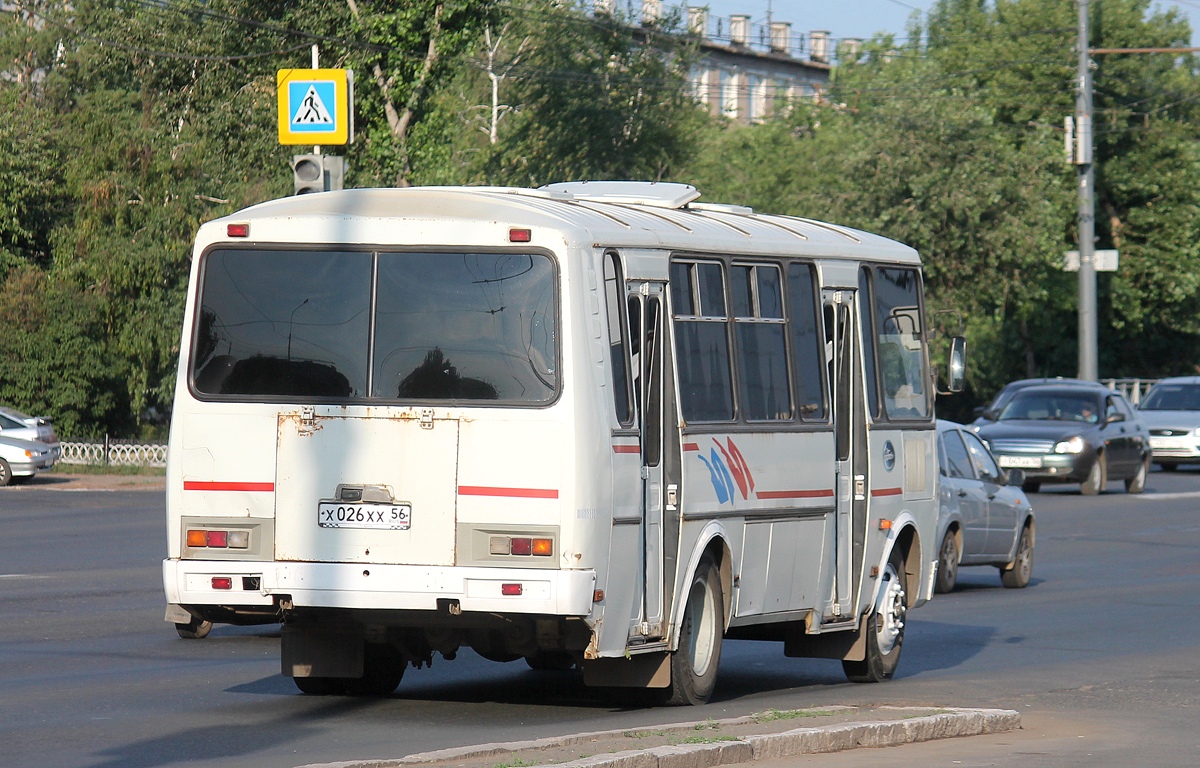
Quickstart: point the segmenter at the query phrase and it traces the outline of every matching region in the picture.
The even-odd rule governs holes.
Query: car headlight
[[[1061,454],[1076,454],[1081,453],[1084,449],[1085,443],[1081,436],[1077,435],[1067,440],[1058,442],[1054,447],[1054,452]]]

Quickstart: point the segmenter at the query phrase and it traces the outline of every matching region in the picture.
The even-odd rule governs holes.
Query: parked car
[[[938,539],[940,543],[935,590],[944,593],[954,590],[960,566],[996,566],[999,570],[1003,587],[1024,588],[1029,582],[1032,574],[1035,533],[1034,512],[1026,495],[1020,487],[1025,478],[1021,469],[1003,470],[983,443],[970,429],[949,421],[939,420],[937,425],[941,488]]]
[[[1006,384],[996,395],[988,406],[976,408],[975,412],[977,417],[971,425],[980,426],[995,422],[1003,408],[1017,392],[1029,386],[1049,384],[1076,385],[1074,384],[1090,385],[1095,383],[1086,380],[1060,377],[1043,377],[1018,380]]]
[[[57,453],[45,444],[38,441],[0,436],[0,486],[23,483],[36,474],[52,467],[57,459]]]
[[[1139,412],[1149,430],[1153,461],[1166,471],[1173,471],[1183,464],[1200,463],[1200,376],[1165,378],[1151,388],[1143,398],[1139,406]]]
[[[0,437],[12,437],[22,439],[39,441],[51,447],[57,460],[60,451],[59,440],[50,418],[46,417],[33,417],[12,408],[0,405]]]
[[[985,441],[1001,467],[1022,469],[1025,475],[1024,490],[1036,493],[1043,483],[1080,483],[1081,494],[1094,495],[1103,491],[1110,479],[1123,480],[1128,493],[1141,493],[1144,489],[1151,459],[1149,431],[1139,414],[1120,393],[1098,383],[1084,382],[1065,384],[1057,382],[1024,386],[1002,408],[995,421],[972,428]]]

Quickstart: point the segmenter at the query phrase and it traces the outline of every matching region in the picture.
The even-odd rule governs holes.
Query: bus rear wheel
[[[699,705],[707,702],[714,688],[721,650],[724,627],[724,606],[718,568],[712,558],[704,557],[695,573],[687,594],[683,618],[679,630],[679,641],[677,649],[671,656],[671,686],[663,692],[668,694],[664,703],[670,705]]]
[[[874,605],[866,623],[865,658],[861,660],[843,660],[843,669],[849,681],[865,683],[879,682],[892,678],[898,665],[906,623],[907,599],[901,576],[904,570],[902,557],[899,552],[893,551],[885,568],[881,578]]]
[[[184,639],[202,639],[208,636],[213,626],[212,622],[193,617],[188,623],[176,623],[175,627],[179,636]]]

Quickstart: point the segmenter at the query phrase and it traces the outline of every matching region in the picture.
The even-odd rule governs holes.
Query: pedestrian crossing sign
[[[345,69],[282,69],[277,72],[278,133],[280,143],[286,145],[344,145],[353,142],[352,108],[353,90],[353,72]]]

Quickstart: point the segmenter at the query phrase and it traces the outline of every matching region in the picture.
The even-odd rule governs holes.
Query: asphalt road
[[[912,613],[897,679],[882,685],[847,684],[837,661],[786,659],[777,644],[727,642],[713,701],[702,708],[654,710],[628,706],[620,697],[584,687],[573,673],[534,673],[522,664],[494,665],[465,649],[453,663],[438,659],[431,669],[409,670],[396,695],[380,700],[304,697],[278,671],[278,634],[275,627],[219,627],[204,641],[182,641],[162,618],[160,563],[165,547],[162,490],[69,492],[46,484],[0,489],[0,765],[105,768],[292,766],[327,761],[389,757],[451,746],[748,714],[757,711],[841,704],[891,704],[1011,708],[1021,712],[1026,726],[1021,733],[820,757],[821,765],[875,765],[1170,766],[1194,764],[1200,740],[1200,472],[1153,473],[1144,496],[1127,496],[1115,482],[1101,497],[1081,497],[1074,488],[1054,489],[1031,497],[1039,518],[1033,582],[1026,590],[1003,590],[995,569],[962,569],[959,589]]]

